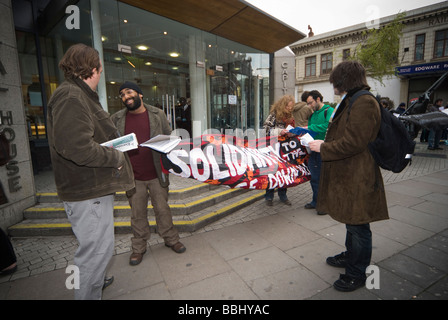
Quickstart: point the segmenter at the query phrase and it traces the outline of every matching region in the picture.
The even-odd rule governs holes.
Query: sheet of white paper
[[[308,153],[311,153],[311,151],[309,147],[309,142],[314,141],[314,138],[308,133],[300,137],[301,144],[306,147]]]
[[[309,146],[309,142],[314,141],[314,138],[308,133],[306,134],[301,137],[300,138],[302,145],[307,146]]]
[[[178,145],[181,140],[180,138],[176,136],[166,135],[159,135],[139,145],[141,146],[150,148],[163,153],[168,153],[174,148]]]

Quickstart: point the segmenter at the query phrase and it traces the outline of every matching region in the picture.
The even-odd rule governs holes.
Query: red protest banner
[[[269,189],[293,187],[310,180],[311,175],[307,166],[309,156],[305,147],[301,145],[299,136],[288,137],[270,137],[253,140],[247,140],[233,136],[229,136],[217,134],[210,134],[193,139],[183,140],[171,151],[162,155],[162,166],[165,171],[182,177],[195,179],[207,183],[217,185],[226,185],[232,188],[257,189]]]

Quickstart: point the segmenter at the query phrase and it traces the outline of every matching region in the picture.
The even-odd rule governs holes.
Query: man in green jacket
[[[186,248],[179,240],[179,235],[173,224],[171,210],[168,204],[168,188],[169,184],[168,175],[162,172],[160,153],[146,147],[139,147],[128,152],[133,169],[135,181],[135,190],[127,193],[131,209],[131,226],[134,236],[131,240],[133,252],[130,257],[130,265],[139,265],[146,251],[147,243],[150,237],[150,229],[147,218],[148,213],[147,208],[150,194],[156,220],[158,232],[167,246],[177,253],[184,253]],[[143,92],[137,84],[130,82],[126,82],[119,88],[119,93],[125,108],[112,115],[112,120],[116,125],[121,135],[135,133],[138,141],[142,143],[160,134],[170,135],[171,129],[165,114],[162,110],[143,103]]]
[[[309,119],[308,124],[305,128],[315,133],[314,139],[324,141],[330,119],[333,113],[334,109],[328,105],[324,105],[322,94],[318,91],[314,90],[309,92],[306,101],[307,103],[314,111]],[[321,157],[319,152],[311,152],[308,164],[309,169],[311,173],[311,179],[310,181],[313,193],[312,201],[304,206],[307,209],[315,209],[317,205],[317,199],[321,168]],[[318,211],[318,215],[324,215],[327,213]]]
[[[110,283],[110,278],[106,283],[105,278],[107,266],[114,252],[114,232],[113,209],[115,192],[131,190],[134,186],[132,169],[127,155],[117,150],[102,146],[104,142],[117,138],[117,129],[111,120],[109,115],[101,106],[96,89],[101,76],[102,67],[98,52],[94,49],[83,44],[77,44],[68,49],[59,64],[60,69],[64,72],[65,80],[54,92],[48,104],[47,121],[47,128],[50,152],[58,195],[63,203],[74,233],[79,243],[79,247],[74,256],[74,263],[79,268],[80,284],[79,289],[75,289],[75,299],[101,299],[103,286]]]

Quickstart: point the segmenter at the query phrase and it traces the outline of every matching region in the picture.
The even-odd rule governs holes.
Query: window
[[[437,30],[435,40],[434,57],[436,58],[447,57],[448,55],[448,29],[444,30],[438,31]]]
[[[344,49],[343,52],[343,61],[345,61],[349,59],[351,54],[351,53],[350,49]]]
[[[425,42],[425,34],[421,34],[416,36],[415,45],[415,54],[414,58],[416,62],[417,61],[424,60]]]
[[[312,56],[314,57],[309,57],[305,59],[306,66],[305,69],[305,76],[307,77],[316,76],[316,56]]]
[[[321,74],[327,74],[331,73],[333,64],[333,54],[331,53],[327,53],[329,54],[323,54],[321,57]]]

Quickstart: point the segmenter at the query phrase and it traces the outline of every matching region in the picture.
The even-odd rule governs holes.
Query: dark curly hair
[[[353,60],[347,60],[337,65],[331,73],[329,80],[332,85],[341,92],[347,92],[353,89],[357,88],[368,87],[366,76],[366,71],[362,64],[357,61]]]
[[[70,79],[76,78],[80,78],[84,80],[89,78],[92,76],[94,67],[95,68],[100,71],[101,64],[98,51],[95,49],[84,44],[80,43],[72,46],[68,49],[59,63],[59,68],[64,72],[65,78]]]

